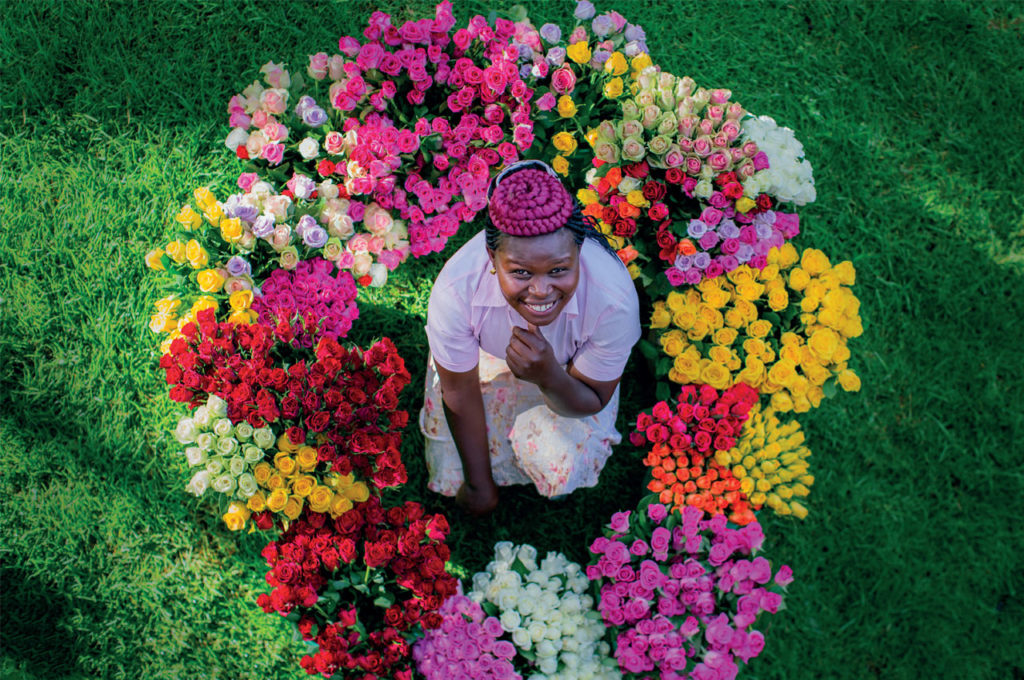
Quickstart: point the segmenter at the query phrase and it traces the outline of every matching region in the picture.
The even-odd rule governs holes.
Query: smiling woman
[[[631,277],[600,234],[584,221],[578,206],[549,167],[535,160],[512,165],[495,179],[489,193],[489,224],[446,262],[431,291],[426,329],[430,347],[424,406],[420,417],[432,490],[456,497],[470,513],[487,513],[497,505],[497,485],[533,483],[541,495],[552,497],[595,484],[613,445],[622,440],[614,425],[618,404],[618,384],[631,349],[641,334],[637,296]]]

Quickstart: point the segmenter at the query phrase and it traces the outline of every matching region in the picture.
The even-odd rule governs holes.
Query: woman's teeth
[[[549,310],[553,307],[555,303],[554,302],[541,305],[536,305],[525,303],[528,308],[537,313],[541,313],[545,312]]]

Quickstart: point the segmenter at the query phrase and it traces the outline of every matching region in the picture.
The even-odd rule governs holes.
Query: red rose
[[[623,174],[630,177],[637,178],[644,178],[648,176],[649,172],[649,167],[647,161],[645,160],[638,163],[634,163],[626,166],[623,169]]]
[[[326,411],[318,411],[306,419],[306,424],[308,428],[314,432],[323,432],[330,423],[330,413]]]
[[[656,235],[656,241],[658,246],[663,249],[668,249],[670,248],[674,250],[676,246],[676,238],[666,229],[659,229]]]
[[[737,178],[735,172],[724,172],[726,173],[721,173],[715,178],[715,182],[720,186],[724,186],[733,183],[737,183]]]
[[[394,430],[401,430],[405,428],[408,422],[408,413],[405,411],[395,411],[388,414],[389,424],[389,429]]]
[[[239,145],[236,149],[236,154],[239,159],[246,160],[250,158],[249,154],[245,145]]]
[[[636,232],[635,221],[630,218],[626,218],[618,217],[613,224],[613,234],[618,237],[631,238]]]
[[[663,203],[654,203],[648,211],[648,216],[655,221],[660,221],[665,219],[668,217],[669,213],[667,206]]]
[[[317,170],[320,175],[324,177],[334,174],[336,168],[335,163],[327,159],[322,159],[317,166]]]
[[[738,182],[732,182],[725,185],[722,189],[722,194],[728,198],[734,200],[739,199],[743,194],[743,188]]]
[[[768,210],[772,208],[772,199],[766,194],[761,194],[756,198],[756,203],[757,209],[763,211]]]
[[[305,443],[306,439],[305,431],[301,427],[294,426],[287,429],[286,432],[288,439],[294,446],[299,446]]]
[[[667,194],[667,187],[662,183],[655,181],[650,181],[645,184],[642,189],[643,196],[649,201],[659,201]]]
[[[669,183],[676,184],[680,184],[686,176],[682,170],[678,168],[670,168],[666,170],[666,179]]]
[[[378,567],[386,565],[389,560],[394,556],[394,545],[383,541],[373,542],[367,541],[365,551],[365,561],[368,567]]]

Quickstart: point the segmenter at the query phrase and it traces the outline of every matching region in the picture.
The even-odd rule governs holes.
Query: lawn
[[[768,646],[744,672],[748,678],[1024,678],[1024,532],[1018,526],[1024,510],[1024,363],[1020,355],[1024,330],[1024,115],[1024,2],[669,2],[619,2],[615,9],[645,28],[654,62],[706,86],[731,88],[734,100],[795,130],[814,166],[818,201],[802,209],[799,244],[854,263],[865,333],[850,344],[862,391],[840,394],[798,418],[807,434],[815,480],[806,521],[763,516],[767,557],[794,570],[785,610],[763,623]],[[241,166],[224,146],[227,102],[270,60],[296,64],[360,29],[373,9],[389,11],[398,21],[433,14],[430,2],[266,2],[197,0],[93,3],[40,0],[4,4],[0,35],[0,304],[0,676],[16,678],[301,678],[303,645],[279,618],[262,613],[254,599],[266,589],[261,536],[226,531],[215,511],[184,493],[185,472],[171,432],[182,409],[169,400],[156,366],[158,342],[146,324],[158,291],[142,262],[195,186],[229,189]],[[553,504],[524,487],[505,490],[498,512],[486,520],[467,519],[451,502],[426,490],[421,435],[412,426],[402,442],[411,481],[391,498],[416,500],[452,518],[453,567],[464,576],[485,567],[497,540],[525,541],[585,563],[588,543],[613,511],[636,506],[645,473],[636,451],[621,446],[596,486]],[[364,344],[384,334],[394,339],[414,377],[401,402],[413,415],[420,409],[427,344],[422,328],[431,281],[468,231],[441,253],[405,263],[383,289],[363,289],[352,340]],[[654,400],[648,383],[624,381],[620,428]],[[535,23],[569,24],[573,3],[525,2]],[[457,2],[457,19],[509,7]],[[644,374],[638,355],[626,376]]]

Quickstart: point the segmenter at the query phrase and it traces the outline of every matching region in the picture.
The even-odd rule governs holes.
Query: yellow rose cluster
[[[756,510],[766,505],[780,515],[792,515],[803,520],[808,510],[798,499],[808,497],[814,478],[808,472],[810,451],[804,444],[804,435],[797,421],[781,424],[773,409],[761,409],[755,406],[735,447],[727,451],[718,451],[714,457],[719,464],[731,470],[733,476],[740,480],[740,488]]]
[[[369,489],[364,482],[356,481],[352,474],[327,473],[321,481],[313,474],[318,462],[316,449],[309,445],[294,446],[286,435],[282,434],[277,443],[278,449],[274,455],[273,464],[264,461],[255,466],[253,474],[257,483],[262,489],[248,499],[247,508],[253,512],[269,511],[284,514],[290,521],[298,518],[305,506],[316,512],[327,512],[335,518],[350,510],[355,503],[362,502],[369,498]]]
[[[818,406],[828,391],[835,390],[831,378],[846,391],[859,391],[860,380],[847,364],[850,354],[846,341],[862,333],[859,302],[849,287],[855,283],[855,270],[848,260],[833,266],[821,250],[807,249],[800,255],[790,243],[768,254],[768,265],[760,270],[743,265],[723,276],[705,280],[686,292],[671,292],[665,300],[655,302],[651,322],[652,329],[665,329],[660,336],[661,349],[673,360],[667,377],[679,384],[704,383],[721,390],[741,381],[770,396],[771,407],[780,412],[804,412]]]

